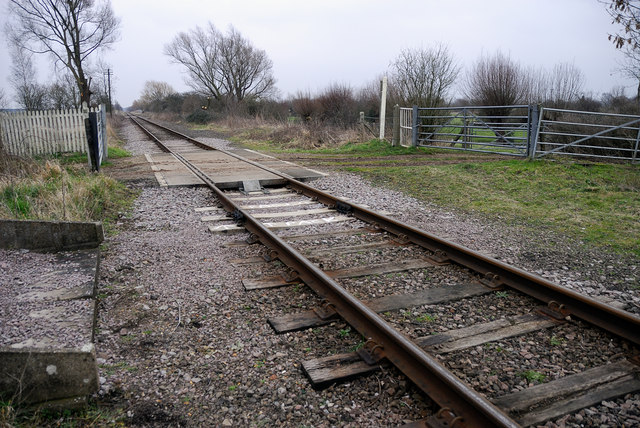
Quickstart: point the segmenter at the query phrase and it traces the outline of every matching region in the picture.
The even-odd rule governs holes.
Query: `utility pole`
[[[106,72],[103,73],[107,76],[108,88],[108,96],[109,106],[108,110],[109,110],[110,117],[112,117],[112,107],[111,88],[111,79],[112,71],[108,68]]]

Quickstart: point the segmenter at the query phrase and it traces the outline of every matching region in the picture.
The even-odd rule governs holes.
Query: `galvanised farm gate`
[[[421,108],[399,108],[397,131],[399,145],[407,146],[436,147],[444,149],[483,152],[522,157],[539,158],[549,155],[556,155],[614,159],[634,163],[639,161],[640,116],[619,114],[581,111],[543,107],[538,105],[513,105],[509,106],[484,106]]]

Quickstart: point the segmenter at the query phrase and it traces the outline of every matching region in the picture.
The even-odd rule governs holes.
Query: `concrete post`
[[[383,140],[385,136],[386,107],[387,85],[387,78],[385,75],[381,83],[381,95],[380,118],[380,127],[379,140]]]

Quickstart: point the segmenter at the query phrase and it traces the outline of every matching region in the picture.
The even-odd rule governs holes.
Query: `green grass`
[[[243,142],[243,146],[260,151],[268,151],[274,153],[305,153],[321,155],[351,155],[355,157],[373,157],[396,156],[434,153],[434,149],[428,148],[400,147],[401,146],[393,147],[387,142],[379,140],[369,140],[371,141],[357,143],[351,142],[338,147],[332,147],[310,150],[312,149],[295,148],[285,147],[284,145],[268,141],[259,141]]]
[[[530,383],[542,383],[546,380],[546,376],[542,373],[532,370],[527,370],[527,371],[520,373],[520,376],[525,379]]]
[[[454,207],[468,212],[479,213],[512,221],[548,228],[598,246],[608,246],[617,251],[628,252],[640,256],[640,166],[604,164],[580,164],[567,162],[511,160],[475,163],[463,163],[448,165],[430,165],[406,167],[344,167],[346,171],[359,173],[389,187],[403,191],[423,201],[432,202],[444,207]]]

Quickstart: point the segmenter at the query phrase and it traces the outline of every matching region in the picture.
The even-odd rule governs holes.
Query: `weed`
[[[366,342],[363,337],[356,345],[355,345],[351,347],[349,351],[351,352],[355,352],[363,348]]]
[[[553,346],[558,346],[564,343],[564,339],[560,338],[559,338],[554,335],[550,339],[550,344]]]
[[[231,385],[227,388],[231,391],[235,391],[237,389],[237,385]]]
[[[134,334],[128,334],[130,335],[121,336],[120,338],[122,342],[127,343],[131,343],[136,337],[136,335]]]
[[[416,321],[421,322],[432,322],[437,318],[429,314],[424,314],[416,317]]]
[[[546,375],[534,370],[528,370],[521,373],[520,372],[520,376],[527,380],[530,383],[541,383],[545,381],[546,379]]]
[[[501,298],[505,298],[509,296],[509,292],[507,291],[497,291],[495,294],[495,296]]]
[[[350,327],[348,327],[344,329],[340,329],[338,333],[339,333],[339,336],[343,338],[349,336],[351,330]]]

